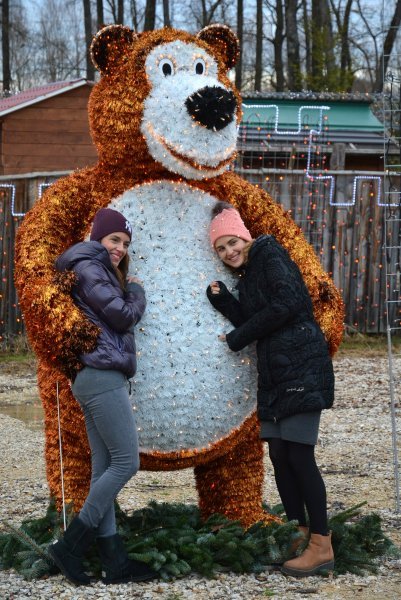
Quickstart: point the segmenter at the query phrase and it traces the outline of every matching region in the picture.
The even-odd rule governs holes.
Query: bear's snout
[[[185,100],[185,105],[190,116],[198,123],[212,130],[221,130],[233,121],[237,104],[233,91],[228,91],[221,87],[215,86],[211,87],[207,86],[195,92]]]

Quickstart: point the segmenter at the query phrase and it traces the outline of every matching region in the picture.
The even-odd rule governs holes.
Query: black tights
[[[310,532],[322,535],[328,534],[326,499],[326,488],[315,459],[314,452],[314,446],[275,438],[268,438],[269,455],[273,465],[277,488],[288,520],[297,520],[302,527],[307,525],[305,507],[309,518]]]

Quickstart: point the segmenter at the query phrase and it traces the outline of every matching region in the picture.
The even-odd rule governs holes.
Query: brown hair
[[[117,267],[113,267],[115,268],[116,275],[119,281],[120,285],[123,290],[125,290],[127,274],[128,274],[129,261],[129,257],[128,252],[121,260]]]

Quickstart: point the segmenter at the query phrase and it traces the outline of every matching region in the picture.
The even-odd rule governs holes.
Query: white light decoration
[[[7,189],[11,190],[11,216],[14,217],[21,217],[25,216],[26,213],[17,213],[15,210],[15,185],[13,184],[0,184],[0,188]]]
[[[325,105],[317,106],[306,105],[299,108],[297,117],[298,125],[298,130],[281,130],[278,128],[279,122],[279,106],[275,104],[266,105],[264,104],[246,104],[246,108],[267,109],[271,108],[275,110],[275,115],[274,134],[288,137],[301,135],[302,131],[302,113],[307,110],[319,111],[317,129],[310,129],[308,133],[307,166],[305,173],[305,177],[311,181],[318,180],[326,180],[330,182],[329,197],[329,203],[333,204],[334,191],[335,187],[335,180],[333,176],[327,175],[317,175],[310,172],[312,146],[313,142],[313,137],[321,135],[323,122],[323,111],[330,111],[330,107]]]
[[[132,396],[141,449],[165,451],[201,449],[227,436],[250,416],[256,407],[256,361],[254,345],[238,353],[231,352],[226,344],[218,340],[218,334],[230,331],[233,326],[211,306],[206,295],[207,284],[216,279],[224,280],[231,290],[238,280],[220,261],[211,246],[208,232],[212,206],[216,203],[216,198],[183,182],[175,183],[165,181],[136,186],[111,202],[110,207],[121,211],[133,226],[130,271],[143,281],[147,299],[146,313],[135,331],[138,354],[138,371],[132,382]],[[155,421],[154,416],[159,414],[161,421]]]
[[[320,136],[322,130],[323,112],[330,110],[330,107],[325,105],[319,106],[312,106],[308,105],[302,106],[298,109],[298,130],[279,130],[278,126],[279,122],[279,106],[274,104],[269,105],[261,104],[246,104],[246,108],[267,109],[271,108],[275,109],[275,120],[274,133],[278,135],[286,135],[284,136],[299,135],[302,131],[302,112],[306,110],[315,110],[319,111],[318,130],[313,130],[313,132]]]
[[[43,194],[45,189],[46,189],[52,185],[54,184],[52,183],[40,183],[38,186],[38,198],[41,198]]]
[[[329,202],[334,206],[343,206],[341,207],[353,206],[356,204],[356,200],[358,185],[359,180],[366,180],[370,181],[375,180],[378,182],[377,196],[376,199],[378,206],[398,206],[398,204],[381,203],[381,177],[377,176],[372,176],[366,175],[368,176],[355,176],[353,182],[353,191],[352,198],[350,202]]]

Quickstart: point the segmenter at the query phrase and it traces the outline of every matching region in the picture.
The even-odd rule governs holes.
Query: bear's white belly
[[[238,353],[231,352],[225,343],[218,340],[218,334],[230,331],[233,326],[211,306],[205,293],[208,284],[215,279],[223,280],[232,290],[236,283],[236,278],[219,260],[210,245],[208,231],[212,207],[216,201],[214,197],[184,183],[156,182],[135,187],[112,201],[109,206],[122,212],[131,223],[133,228],[130,271],[144,282],[147,300],[146,313],[135,329],[137,349],[138,370],[132,382],[132,400],[136,417],[141,450],[168,452],[188,449],[207,450],[211,444],[225,437],[233,430],[239,427],[256,408],[256,360],[253,346]]]

